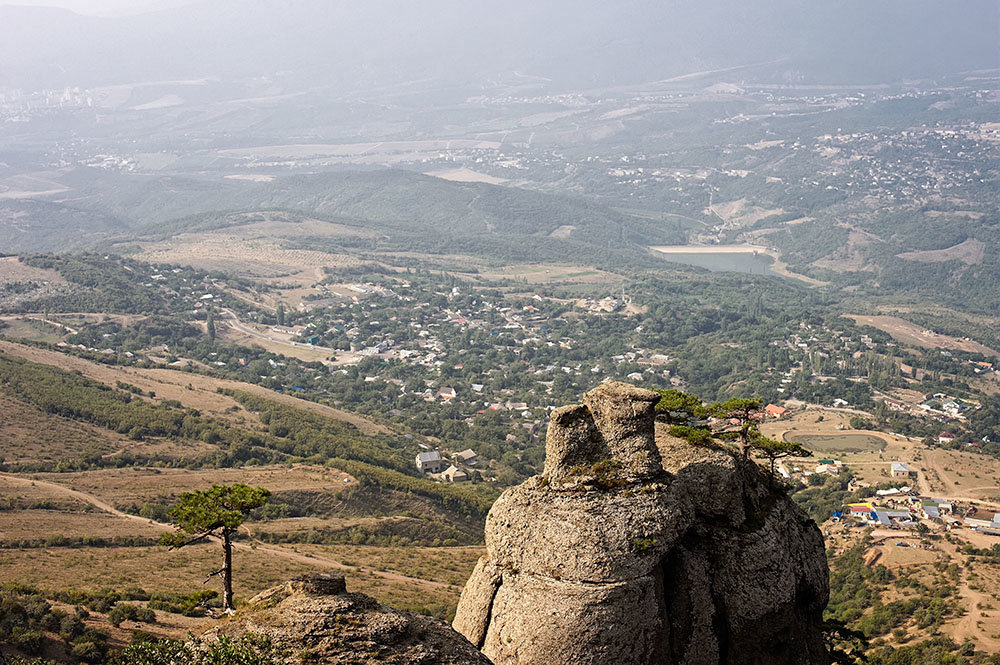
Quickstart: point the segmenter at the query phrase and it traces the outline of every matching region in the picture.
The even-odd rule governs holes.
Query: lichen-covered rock
[[[264,592],[256,597],[230,621],[217,626],[204,635],[208,639],[223,635],[234,637],[249,633],[265,635],[287,651],[287,664],[313,663],[320,665],[490,665],[490,661],[462,636],[443,623],[428,617],[383,607],[367,595],[346,592],[344,577],[316,574]]]
[[[585,396],[584,404],[554,410],[549,426],[544,473],[501,495],[486,520],[486,552],[463,591],[454,626],[497,665],[802,665],[825,662],[820,623],[828,595],[827,569],[822,537],[816,525],[781,492],[773,492],[758,466],[718,446],[694,446],[655,429],[653,408],[658,394],[621,383],[606,383]]]

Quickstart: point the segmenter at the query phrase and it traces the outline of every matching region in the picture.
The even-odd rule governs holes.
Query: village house
[[[851,504],[849,507],[849,511],[850,515],[866,519],[870,519],[875,511],[873,506],[869,503],[861,503],[857,504]]]
[[[764,410],[767,415],[774,418],[780,418],[789,415],[791,412],[787,409],[778,405],[772,404],[768,404]]]
[[[910,472],[907,463],[897,462],[892,462],[890,471],[893,478],[909,478]]]
[[[460,463],[468,465],[475,465],[478,460],[476,453],[471,449],[467,449],[457,453],[452,456],[454,460]]]
[[[468,474],[464,471],[453,465],[452,465],[441,474],[441,478],[450,483],[463,482],[470,480]]]
[[[418,453],[416,457],[416,466],[419,471],[427,474],[440,472],[443,465],[443,460],[438,450]]]
[[[937,443],[951,443],[955,441],[956,435],[950,432],[942,432],[937,438]]]

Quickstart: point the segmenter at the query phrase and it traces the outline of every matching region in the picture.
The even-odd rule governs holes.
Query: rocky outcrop
[[[486,548],[462,594],[453,626],[498,665],[801,665],[825,662],[820,622],[828,597],[827,567],[822,537],[816,525],[783,494],[770,491],[768,481],[757,465],[719,446],[694,446],[657,429],[653,417],[658,394],[621,383],[606,383],[588,394],[582,404],[555,409],[549,425],[544,473],[501,495],[486,522]]]
[[[464,638],[443,623],[427,617],[384,607],[368,596],[347,592],[344,577],[332,575],[311,575],[272,589],[257,596],[229,622],[222,624],[204,635],[209,639],[223,635],[234,637],[246,634],[265,635],[288,652],[287,664],[313,663],[319,665],[488,665],[489,660]]]

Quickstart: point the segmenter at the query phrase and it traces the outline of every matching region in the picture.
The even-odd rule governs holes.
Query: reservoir
[[[652,248],[668,261],[705,268],[711,271],[726,271],[760,275],[780,275],[771,269],[773,258],[764,252],[764,248],[745,245],[715,246],[687,245],[685,246],[661,246]]]

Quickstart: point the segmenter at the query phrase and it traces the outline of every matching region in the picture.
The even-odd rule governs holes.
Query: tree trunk
[[[230,614],[234,609],[233,602],[232,567],[232,551],[231,532],[229,528],[224,528],[222,532],[224,556],[223,577],[223,585],[224,589],[223,598],[223,610]]]

